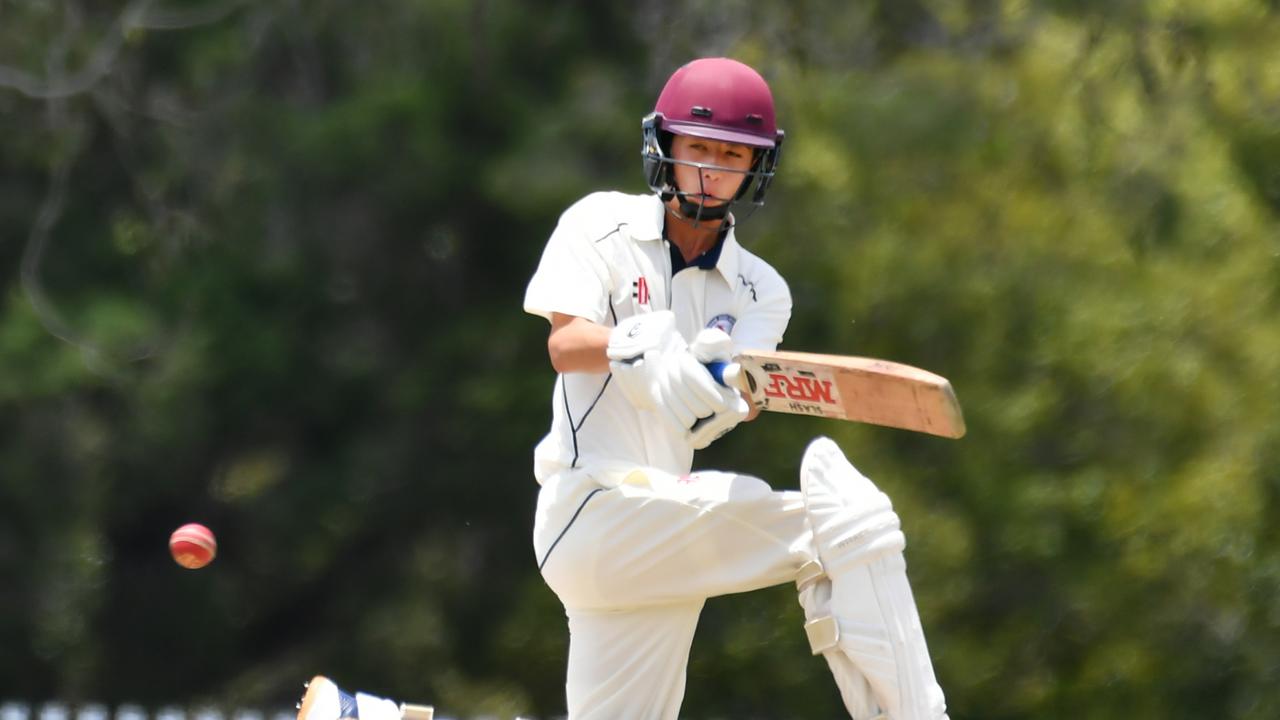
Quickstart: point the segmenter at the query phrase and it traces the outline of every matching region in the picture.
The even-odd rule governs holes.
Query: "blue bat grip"
[[[717,382],[723,386],[729,387],[724,378],[724,371],[730,364],[722,361],[713,361],[705,364],[708,371]]]

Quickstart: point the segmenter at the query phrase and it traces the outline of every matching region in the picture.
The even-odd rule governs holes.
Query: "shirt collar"
[[[728,284],[732,287],[736,281],[740,262],[739,254],[741,249],[735,237],[735,227],[731,226],[722,239],[708,253],[701,256],[700,260],[711,261],[710,254],[718,252],[718,257],[714,257],[715,268],[725,279]],[[630,229],[632,237],[637,240],[661,240],[666,211],[660,197],[656,194],[648,196],[651,203],[645,212],[638,213],[632,221]]]

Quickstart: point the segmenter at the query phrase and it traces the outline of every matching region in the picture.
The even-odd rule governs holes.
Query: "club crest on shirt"
[[[707,323],[706,328],[718,328],[727,334],[731,334],[733,328],[736,323],[736,318],[728,314],[721,314],[714,317]]]

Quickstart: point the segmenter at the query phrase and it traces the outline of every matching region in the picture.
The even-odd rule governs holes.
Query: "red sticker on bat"
[[[768,403],[776,409],[786,409],[792,412],[833,417],[844,417],[844,411],[834,379],[829,373],[819,373],[778,368],[767,370],[768,381],[764,386],[763,391]]]

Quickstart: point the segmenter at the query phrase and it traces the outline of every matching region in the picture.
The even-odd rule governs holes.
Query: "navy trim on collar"
[[[689,262],[685,261],[681,252],[674,242],[668,242],[671,259],[673,275],[686,268],[695,267],[704,270],[716,269],[727,235],[728,224],[719,233],[715,244],[709,249]]]

